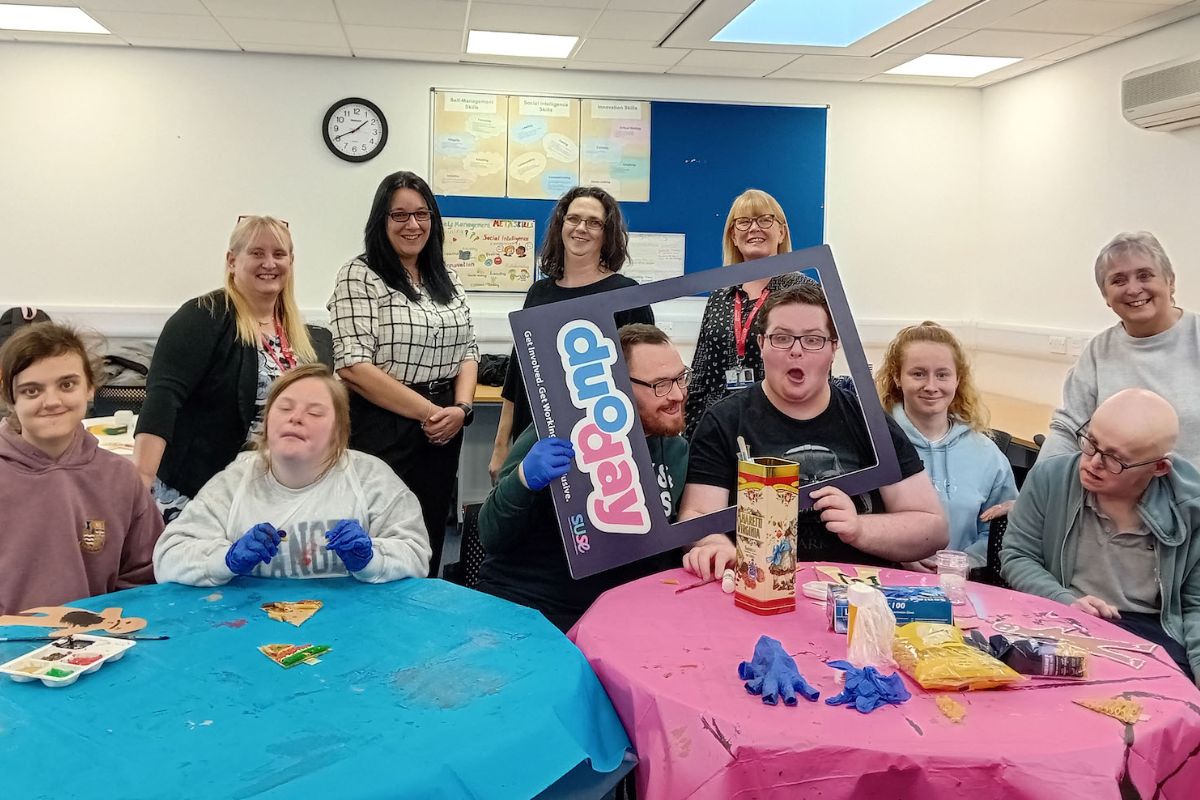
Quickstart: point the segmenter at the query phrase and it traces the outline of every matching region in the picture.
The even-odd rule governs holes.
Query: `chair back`
[[[473,588],[478,584],[480,567],[484,559],[485,552],[479,537],[478,520],[481,504],[465,504],[463,510],[459,555],[458,561],[452,564],[447,564],[444,569],[444,578],[467,588]]]
[[[1010,433],[996,429],[989,429],[987,434],[993,441],[1003,455],[1007,456],[1012,440],[1012,436]]]
[[[1009,588],[1001,576],[1001,561],[1000,557],[1008,520],[1008,516],[1001,516],[991,521],[989,529],[989,535],[987,555],[987,562],[982,579],[984,583],[1004,588]]]

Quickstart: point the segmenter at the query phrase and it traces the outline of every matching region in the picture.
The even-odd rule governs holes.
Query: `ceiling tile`
[[[726,69],[744,71],[754,74],[763,74],[774,71],[795,60],[797,56],[793,54],[742,52],[719,50],[696,49],[689,52],[676,66],[685,68]]]
[[[1163,5],[1171,5],[1176,6],[1185,5],[1193,0],[1123,0],[1124,2],[1133,3],[1143,3]]]
[[[1037,5],[986,26],[997,29],[1086,34],[1101,34],[1166,10],[1168,6],[1146,3],[1106,2],[1095,0],[1047,0]]]
[[[922,55],[948,44],[964,36],[971,31],[962,29],[940,26],[918,34],[910,39],[885,50],[889,53],[899,53],[911,55]]]
[[[605,8],[608,0],[508,0],[507,4],[525,6],[525,13],[529,13],[529,7],[554,8],[589,9],[597,12]]]
[[[963,29],[978,29],[1042,2],[1044,0],[986,0],[982,4],[978,5],[947,21],[945,25]]]
[[[943,77],[882,74],[866,78],[861,82],[868,83],[907,84],[954,87],[962,83],[965,79],[958,77],[949,78]]]
[[[115,46],[129,46],[125,40],[116,35],[59,33],[32,31],[9,31],[17,42],[37,42],[110,45]]]
[[[465,23],[468,4],[465,0],[439,0],[435,3],[428,0],[334,0],[342,23],[349,25],[379,25],[393,27],[415,27],[423,29],[451,29],[461,31]]]
[[[1087,39],[1085,35],[988,30],[981,30],[970,34],[934,52],[945,54],[1029,58],[1034,58],[1048,52],[1077,44]]]
[[[348,46],[327,46],[308,44],[270,43],[264,42],[241,42],[243,49],[248,52],[301,55],[312,55],[350,57],[352,54]]]
[[[1044,61],[1056,62],[1075,57],[1122,40],[1118,37],[1102,36],[1096,36],[1087,38],[1075,45],[1042,54],[1039,58]]]
[[[469,28],[479,30],[583,36],[597,16],[597,12],[592,9],[562,8],[545,8],[532,12],[529,6],[480,2],[473,2],[470,8],[468,23]]]
[[[690,51],[682,49],[659,48],[645,42],[634,42],[610,39],[600,39],[588,37],[577,50],[572,61],[587,61],[607,63],[629,63],[663,65],[669,66],[675,64]]]
[[[206,15],[208,11],[200,0],[79,0],[75,2],[68,0],[18,0],[18,2],[31,2],[38,5],[77,5],[90,13],[91,10],[102,11],[178,14],[189,14]]]
[[[589,36],[614,39],[618,38],[642,41],[660,41],[680,20],[680,14],[636,11],[604,11],[588,31]]]
[[[767,69],[758,69],[723,67],[697,65],[687,66],[677,64],[666,71],[671,74],[675,74],[734,78],[738,77],[757,78],[763,77],[771,70]]]
[[[459,63],[487,65],[506,65],[526,67],[536,67],[552,69],[564,69],[568,63],[565,59],[531,58],[470,54],[466,54],[459,57]]]
[[[241,47],[227,37],[223,40],[206,40],[145,37],[129,37],[129,44],[140,47],[175,48],[226,51],[241,51]]]
[[[766,77],[772,79],[778,79],[821,82],[863,82],[867,76],[848,73],[819,73],[788,75],[783,75],[779,72],[767,75]]]
[[[123,36],[150,38],[209,40],[228,40],[228,36],[215,19],[206,13],[201,15],[151,14],[143,13],[97,11],[92,15],[112,33]]]
[[[240,43],[253,42],[259,44],[269,43],[293,45],[312,45],[317,47],[341,49],[345,48],[349,54],[346,40],[340,25],[330,23],[298,22],[275,20],[263,20],[227,17],[222,19],[222,24],[235,41]]]
[[[333,4],[333,0],[203,0],[204,4],[214,16],[318,22],[338,22],[338,16]]]
[[[360,50],[356,48],[353,55],[357,59],[368,59],[397,60],[419,62],[457,63],[460,56],[456,54],[434,53],[417,53],[405,51],[364,49]]]
[[[409,28],[394,28],[390,27],[346,25],[344,29],[350,44],[356,54],[361,50],[385,50],[415,52],[431,52],[452,53],[457,57],[462,51],[462,42],[463,36],[461,30],[420,30]]]
[[[1138,20],[1134,22],[1106,32],[1108,35],[1122,37],[1132,37],[1168,24],[1200,14],[1200,2],[1192,2],[1185,5],[1174,6],[1167,10]]]
[[[693,7],[699,5],[700,0],[611,0],[607,8],[611,10],[632,10],[682,13],[691,11]]]
[[[573,59],[566,64],[567,69],[576,71],[621,72],[645,74],[665,74],[670,65],[658,65],[627,63],[618,63],[579,61]]]
[[[1051,65],[1052,62],[1044,60],[1027,60],[1004,67],[973,79],[969,79],[960,84],[961,86],[977,88],[996,84],[1008,79]]]
[[[809,79],[814,74],[836,74],[863,77],[880,73],[911,60],[911,56],[907,54],[891,53],[882,56],[867,58],[843,56],[804,55],[774,72],[768,77],[800,78]]]

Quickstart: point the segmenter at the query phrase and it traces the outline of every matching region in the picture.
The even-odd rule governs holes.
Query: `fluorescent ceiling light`
[[[467,53],[474,54],[544,58],[565,58],[569,56],[579,37],[571,36],[470,30],[468,38]]]
[[[1012,57],[992,57],[961,55],[926,54],[891,69],[887,70],[885,74],[921,76],[973,78],[1017,62],[1023,59]]]
[[[48,32],[101,34],[108,35],[111,33],[78,7],[38,6],[11,4],[0,4],[0,29]]]
[[[926,4],[929,0],[813,0],[755,0],[714,36],[710,41],[764,44],[846,47]]]

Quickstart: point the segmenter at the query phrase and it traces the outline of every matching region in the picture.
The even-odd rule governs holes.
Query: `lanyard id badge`
[[[753,368],[743,367],[739,367],[725,369],[725,385],[726,389],[731,391],[744,389],[753,385],[756,381]]]
[[[725,370],[725,387],[730,391],[748,388],[756,382],[755,369],[743,366],[747,340],[757,314],[768,297],[768,293],[764,288],[750,311],[744,324],[741,322],[742,312],[742,305],[740,289],[734,291],[733,304],[733,330],[738,360],[737,366]]]

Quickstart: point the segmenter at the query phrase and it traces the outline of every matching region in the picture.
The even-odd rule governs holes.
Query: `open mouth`
[[[1138,300],[1127,303],[1128,306],[1134,308],[1139,308],[1148,304],[1151,300],[1149,297],[1144,299]]]
[[[787,376],[790,381],[798,383],[804,382],[806,375],[804,370],[800,368],[792,368],[787,371]]]

